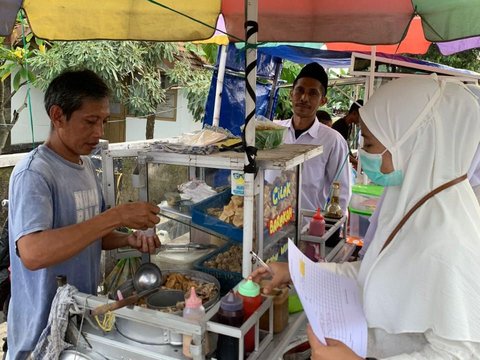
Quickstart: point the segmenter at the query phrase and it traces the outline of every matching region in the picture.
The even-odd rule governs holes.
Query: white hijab
[[[440,81],[434,76],[423,78],[404,78],[392,81],[380,88],[360,111],[361,118],[372,133],[392,154],[394,168],[404,172],[404,180],[401,186],[386,188],[384,201],[379,213],[377,230],[360,268],[359,281],[363,288],[364,308],[370,328],[381,328],[389,333],[422,333],[431,328],[436,335],[452,340],[480,342],[480,208],[469,182],[465,180],[439,193],[422,205],[405,224],[385,250],[380,253],[382,246],[394,228],[413,205],[426,194],[441,185],[467,173],[480,140],[480,107],[473,95],[461,83]]]
[[[468,172],[468,177],[471,184],[474,188],[480,186],[480,144],[478,147],[472,163]],[[473,92],[473,93],[477,98],[477,102],[480,102],[480,87],[477,85],[467,85],[468,89]],[[480,198],[477,199],[480,201]],[[477,120],[480,121],[480,119]]]

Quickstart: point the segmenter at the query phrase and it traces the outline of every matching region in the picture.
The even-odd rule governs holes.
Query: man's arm
[[[123,226],[139,229],[151,228],[159,221],[158,214],[159,210],[157,206],[147,203],[140,202],[120,205],[81,223],[60,228],[34,232],[26,235],[17,240],[18,253],[24,265],[31,270],[38,270],[64,261],[74,256],[99,238],[106,237],[106,243],[101,245],[106,249],[130,245],[127,237],[111,233],[117,228]]]

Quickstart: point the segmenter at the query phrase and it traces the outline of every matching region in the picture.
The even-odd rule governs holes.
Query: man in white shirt
[[[328,83],[328,77],[323,67],[317,63],[310,63],[303,68],[295,79],[290,96],[292,101],[294,116],[290,119],[275,122],[288,128],[283,143],[292,144],[311,144],[323,146],[323,154],[309,160],[303,165],[302,180],[302,191],[301,208],[310,210],[323,209],[329,197],[332,182],[337,179],[341,185],[340,205],[346,214],[351,192],[351,174],[348,161],[348,146],[341,134],[318,121],[316,117],[316,111],[327,102],[326,94]]]

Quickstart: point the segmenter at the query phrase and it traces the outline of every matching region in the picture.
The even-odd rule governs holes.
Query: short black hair
[[[65,71],[52,80],[45,93],[44,100],[44,105],[48,115],[52,105],[58,105],[66,116],[67,120],[69,120],[73,112],[79,109],[82,105],[85,99],[101,100],[110,96],[110,90],[104,81],[93,71],[86,69],[80,70],[69,70]]]
[[[322,120],[325,121],[332,121],[332,119],[330,115],[327,111],[323,110],[319,110],[316,112],[316,116],[318,120],[322,122]]]
[[[293,83],[293,89],[299,79],[305,77],[312,78],[318,80],[321,84],[324,90],[323,96],[325,96],[327,92],[328,82],[328,76],[324,68],[319,64],[315,62],[307,64],[303,67],[295,79]]]
[[[348,113],[353,113],[354,111],[358,111],[358,109],[362,106],[364,105],[363,100],[359,99],[360,100],[356,100],[351,106]]]

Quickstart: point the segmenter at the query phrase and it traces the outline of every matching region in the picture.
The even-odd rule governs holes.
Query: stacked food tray
[[[220,285],[220,293],[222,297],[224,295],[233,288],[243,279],[241,271],[242,255],[242,248],[239,244],[229,243],[224,246],[200,259],[194,264],[194,269],[204,272],[217,278]]]
[[[209,214],[208,209],[217,209],[222,208],[230,202],[232,196],[230,187],[224,191],[216,195],[206,199],[196,204],[192,208],[192,223],[197,224],[201,226],[212,230],[223,235],[229,239],[241,243],[243,240],[243,229],[232,224],[221,220],[219,218]],[[243,216],[242,218],[242,227],[243,225]],[[243,215],[243,208],[242,213]]]

